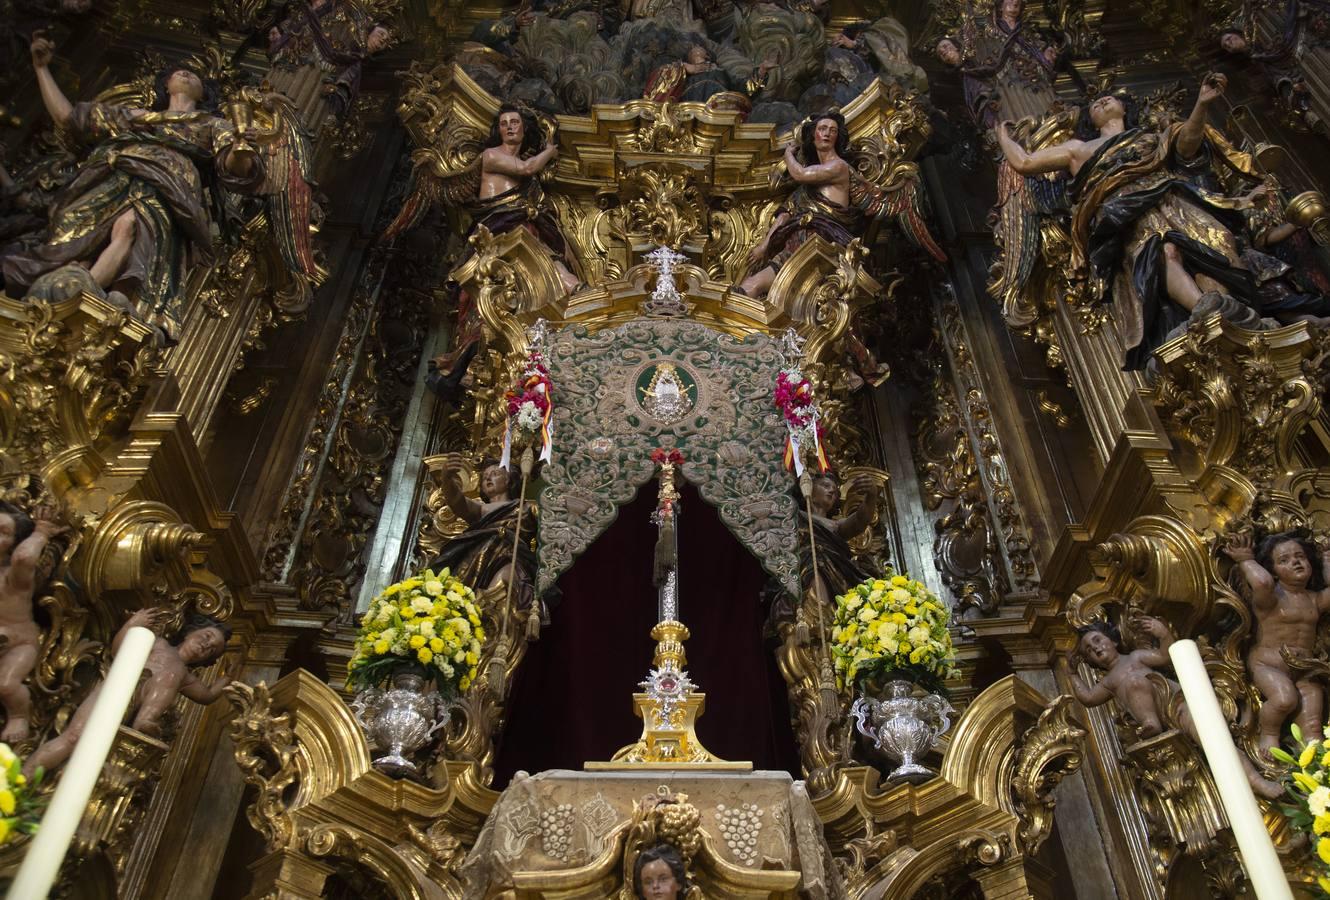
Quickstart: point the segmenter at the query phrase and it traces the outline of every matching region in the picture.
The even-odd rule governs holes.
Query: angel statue
[[[809,118],[800,129],[799,154],[792,143],[785,149],[784,163],[797,187],[777,213],[767,234],[748,254],[751,273],[735,290],[752,297],[765,297],[782,265],[814,234],[839,246],[847,246],[853,238],[863,236],[870,220],[894,217],[912,240],[940,261],[946,258],[929,233],[919,205],[917,181],[911,178],[902,179],[893,190],[883,190],[857,174],[845,157],[849,156],[848,133],[843,116],[837,112],[828,112]]]
[[[1020,298],[1039,254],[1040,216],[1070,206],[1070,267],[1073,280],[1086,280],[1093,299],[1112,300],[1127,371],[1144,369],[1155,349],[1191,317],[1200,318],[1218,312],[1241,327],[1262,328],[1260,294],[1255,279],[1244,263],[1240,243],[1248,228],[1242,211],[1252,204],[1248,197],[1230,197],[1210,189],[1220,160],[1255,180],[1249,164],[1206,122],[1209,106],[1224,94],[1226,77],[1215,73],[1205,77],[1188,119],[1157,130],[1139,126],[1131,97],[1104,93],[1083,109],[1073,137],[1032,152],[1024,149],[1003,122],[997,133],[1006,164],[1000,171],[999,237],[1004,253],[998,280],[990,289],[1002,299],[1009,324],[1021,324]],[[1061,172],[1070,177],[1057,181],[1030,177]],[[1065,199],[1049,195],[1065,190]]]
[[[46,232],[36,244],[11,246],[0,252],[0,270],[7,290],[30,288],[39,277],[69,265],[84,267],[97,288],[118,290],[137,302],[139,315],[171,341],[177,340],[183,316],[181,287],[188,266],[211,262],[213,237],[208,186],[267,197],[282,213],[271,217],[273,227],[289,229],[278,238],[287,262],[295,271],[313,275],[315,267],[309,248],[309,195],[294,142],[298,136],[275,133],[267,143],[252,141],[246,133],[253,111],[246,102],[238,125],[216,115],[216,93],[194,70],[183,66],[166,67],[155,78],[155,97],[149,108],[94,102],[70,103],[48,70],[55,44],[39,33],[30,48],[42,102],[57,125],[91,148],[72,180],[58,191],[52,203]]]
[[[1326,87],[1330,69],[1330,0],[1244,0],[1241,13],[1235,22],[1219,31],[1218,44],[1225,53],[1251,60],[1274,89],[1279,104],[1285,111],[1301,118],[1308,127],[1325,132],[1330,128],[1330,91]]]
[[[363,65],[367,59],[387,48],[392,36],[390,29],[354,0],[297,0],[287,8],[286,15],[268,30],[268,52],[273,66],[267,77],[273,87],[291,98],[309,130],[316,133],[327,117],[345,118],[358,95]]]
[[[428,566],[435,572],[447,567],[455,576],[478,592],[511,583],[515,607],[527,609],[534,602],[540,602],[537,619],[548,621],[548,613],[543,602],[536,599],[534,589],[536,566],[535,543],[538,514],[534,503],[526,500],[520,526],[522,538],[514,543],[513,532],[518,523],[519,500],[514,494],[513,473],[494,459],[482,462],[479,482],[480,500],[468,498],[463,490],[461,476],[464,460],[460,454],[448,454],[444,459],[440,484],[444,502],[468,527],[448,541]]]
[[[1025,0],[995,0],[992,12],[981,16],[973,14],[966,15],[958,34],[940,37],[935,51],[943,63],[959,71],[963,79],[967,107],[976,125],[986,131],[1003,119],[1043,116],[1056,100],[1053,85],[1060,49],[1025,20]]]
[[[384,235],[389,240],[419,224],[430,207],[439,202],[463,207],[473,219],[469,236],[483,228],[495,236],[523,227],[546,247],[565,291],[571,293],[583,284],[578,263],[562,234],[556,211],[546,198],[539,175],[557,158],[558,144],[552,136],[541,145],[542,132],[533,112],[507,103],[499,108],[483,147],[461,148],[471,158],[464,168],[448,171],[443,151],[422,152],[423,159],[416,164],[404,206]],[[480,338],[480,322],[469,298],[458,295],[458,324],[453,352],[435,361],[440,382],[455,390]],[[459,267],[471,257],[473,248],[469,241]]]

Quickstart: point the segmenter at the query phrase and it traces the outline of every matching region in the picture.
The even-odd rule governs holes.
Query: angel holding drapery
[[[213,191],[224,190],[263,197],[280,254],[291,272],[316,280],[318,271],[310,241],[311,192],[307,181],[308,149],[291,116],[281,114],[281,97],[264,97],[279,128],[261,140],[250,140],[243,128],[216,115],[216,95],[198,73],[188,66],[167,67],[156,76],[155,95],[149,108],[100,102],[70,103],[48,70],[55,44],[39,33],[30,48],[42,102],[57,126],[89,149],[72,180],[57,193],[50,208],[48,229],[36,246],[10,247],[0,257],[6,290],[26,290],[38,277],[70,264],[85,266],[98,287],[122,292],[137,305],[137,315],[161,331],[168,341],[177,340],[183,319],[182,286],[188,267],[211,262],[213,218],[208,208],[220,199]]]

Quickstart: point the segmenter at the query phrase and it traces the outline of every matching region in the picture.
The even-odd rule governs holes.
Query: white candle
[[[1170,646],[1169,653],[1237,844],[1249,883],[1259,900],[1292,900],[1291,891],[1230,733],[1196,643],[1191,640],[1177,640]]]
[[[57,787],[7,896],[11,900],[44,900],[54,884],[67,851],[84,813],[127,709],[136,691],[141,673],[156,639],[155,634],[147,628],[135,626],[128,631],[120,645],[85,727],[65,767]]]

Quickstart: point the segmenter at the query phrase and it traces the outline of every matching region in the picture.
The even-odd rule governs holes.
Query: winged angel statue
[[[571,293],[584,284],[578,259],[561,231],[557,212],[546,196],[540,176],[559,154],[552,125],[546,130],[531,110],[511,104],[500,105],[487,134],[457,120],[434,103],[427,74],[411,73],[403,110],[423,109],[424,120],[406,119],[420,146],[413,154],[413,169],[404,205],[383,236],[389,240],[418,226],[432,207],[463,210],[471,219],[468,243],[456,267],[461,268],[474,253],[478,242],[524,227],[546,248],[565,293]],[[431,385],[439,394],[450,396],[478,348],[482,333],[474,302],[450,282],[457,304],[458,329],[453,351],[435,361],[438,372],[431,376]]]
[[[945,260],[945,254],[932,238],[922,212],[917,167],[901,160],[900,133],[909,116],[894,117],[893,131],[852,149],[844,117],[837,111],[809,117],[798,131],[798,151],[793,143],[785,148],[785,170],[796,187],[777,211],[767,234],[748,254],[752,272],[739,286],[740,291],[754,297],[766,296],[781,266],[814,234],[839,246],[846,246],[855,238],[861,238],[880,220],[894,221],[911,241],[937,260]],[[772,179],[780,178],[778,169]]]
[[[161,330],[168,341],[178,340],[183,315],[184,276],[191,265],[211,263],[213,252],[213,225],[227,226],[226,209],[242,194],[260,200],[283,262],[306,291],[322,277],[311,246],[312,193],[308,183],[310,151],[287,99],[243,88],[228,99],[229,120],[219,115],[216,85],[200,76],[211,67],[197,60],[162,68],[155,78],[112,89],[92,102],[70,103],[48,71],[55,45],[39,33],[30,49],[42,101],[57,126],[82,146],[85,154],[71,180],[53,197],[46,231],[0,249],[0,265],[7,290],[28,288],[43,275],[72,264],[85,267],[98,288],[122,292],[140,317]]]
[[[988,290],[1001,302],[1008,325],[1022,330],[1035,326],[1053,297],[1061,295],[1074,305],[1112,303],[1127,371],[1145,368],[1154,350],[1190,319],[1219,313],[1242,327],[1257,329],[1330,312],[1325,296],[1279,290],[1280,274],[1260,248],[1263,198],[1268,190],[1250,155],[1239,151],[1206,122],[1209,105],[1222,96],[1226,83],[1222,74],[1204,78],[1194,107],[1186,120],[1153,127],[1140,124],[1136,101],[1127,94],[1103,93],[1078,112],[1055,114],[1030,128],[1028,120],[1017,130],[1004,121],[997,131],[1004,158],[1000,166],[996,237],[1001,252]],[[1028,134],[1028,151],[1013,133]]]

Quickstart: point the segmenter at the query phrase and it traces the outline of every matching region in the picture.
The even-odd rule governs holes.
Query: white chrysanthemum
[[[542,413],[533,401],[525,401],[519,407],[517,415],[517,426],[523,430],[533,432],[539,430],[542,420]]]
[[[428,598],[422,597],[416,597],[411,602],[412,608],[418,613],[429,613],[432,609],[432,603]]]
[[[1309,809],[1313,816],[1317,816],[1325,814],[1330,805],[1330,787],[1322,786],[1315,789],[1308,797],[1308,803]]]
[[[424,592],[432,597],[440,595],[444,590],[444,586],[442,582],[438,581],[426,581],[423,586]]]

